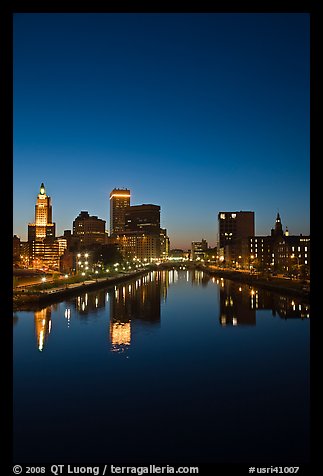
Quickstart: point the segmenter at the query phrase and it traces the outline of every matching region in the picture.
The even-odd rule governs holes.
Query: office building
[[[208,248],[208,243],[203,238],[202,241],[193,241],[191,245],[191,259],[194,260],[204,260],[205,256],[205,254]]]
[[[238,212],[221,212],[218,214],[219,232],[219,247],[224,249],[226,245],[232,244],[235,240],[239,239],[248,238],[254,236],[255,230],[254,216],[254,212],[250,211],[242,211]]]
[[[228,264],[228,263],[235,264],[247,252],[248,246],[248,241],[249,237],[253,237],[255,233],[255,228],[254,211],[241,211],[239,212],[219,212],[218,216],[219,234],[218,254],[219,254],[221,260]]]
[[[167,235],[167,230],[162,228],[160,230],[160,258],[163,259],[167,259],[169,255],[170,247],[170,241],[168,236]]]
[[[30,243],[31,263],[33,267],[38,269],[42,268],[54,270],[59,270],[60,261],[59,248],[59,244],[56,240],[54,241],[46,239],[42,241],[34,241]]]
[[[124,231],[129,232],[141,232],[147,234],[159,234],[160,230],[160,206],[151,204],[145,204],[141,205],[131,206],[126,209],[124,214],[125,220],[125,226]]]
[[[40,191],[37,197],[35,208],[35,222],[31,224],[28,224],[28,242],[38,241],[42,241],[47,238],[54,240],[55,238],[55,223],[52,223],[52,211],[51,198],[47,196],[45,188],[43,182],[40,187]]]
[[[116,239],[115,243],[117,243],[121,252],[126,259],[137,259],[141,261],[150,262],[156,261],[168,255],[169,245],[169,239],[166,235],[166,230],[160,228],[160,206],[151,204],[143,204],[128,207],[123,209],[124,225],[123,223],[124,232],[114,232]]]
[[[151,262],[156,261],[160,259],[161,252],[160,241],[160,234],[146,234],[139,232],[125,232],[125,233],[118,235],[116,241],[118,245],[120,251],[124,257],[129,260],[137,259],[143,262]]]
[[[125,230],[125,212],[130,206],[130,189],[120,189],[116,188],[111,191],[110,196],[110,235],[115,235],[119,233],[123,233]]]
[[[87,211],[81,211],[79,215],[73,222],[73,236],[79,238],[79,243],[81,247],[85,247],[92,244],[104,244],[106,240],[107,235],[105,231],[105,227],[106,221],[98,218],[97,216],[90,216]]]
[[[29,264],[36,268],[46,268],[55,270],[59,268],[59,245],[55,240],[55,223],[52,222],[52,211],[51,198],[47,195],[43,182],[40,187],[40,191],[37,197],[35,208],[35,222],[31,224],[28,224],[28,258]]]

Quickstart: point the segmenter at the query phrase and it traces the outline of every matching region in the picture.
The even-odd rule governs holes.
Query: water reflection
[[[146,464],[145,454],[162,465],[189,464],[256,461],[264,466],[273,459],[285,463],[301,464],[309,459],[309,332],[309,306],[298,299],[270,293],[187,270],[159,271],[98,291],[84,291],[66,301],[33,312],[21,311],[15,314],[13,366],[14,370],[14,461],[28,465],[35,457],[43,464],[52,462],[53,454],[62,463],[73,461],[81,468],[91,461],[97,464],[106,464],[107,452],[127,465]],[[39,418],[39,409],[44,407],[46,401],[46,418]],[[226,327],[221,322],[221,316],[226,318]],[[89,435],[96,444],[89,444]]]
[[[52,307],[50,306],[40,310],[34,312],[34,319],[35,331],[38,351],[42,351],[43,350],[45,343],[51,331],[51,317]]]
[[[310,306],[299,298],[284,296],[264,290],[254,288],[245,284],[239,284],[232,281],[216,280],[215,282],[219,285],[220,295],[220,314],[219,319],[221,326],[232,325],[256,325],[256,312],[263,310],[271,310],[273,317],[277,315],[281,318],[285,319],[290,318],[300,318],[302,319],[310,317]]]
[[[80,319],[86,323],[88,319],[100,316],[99,311],[107,308],[108,341],[111,352],[124,352],[131,344],[136,330],[145,326],[159,328],[161,323],[161,302],[166,302],[169,286],[174,286],[182,283],[205,287],[210,285],[214,287],[214,292],[219,294],[218,319],[220,327],[231,326],[255,326],[258,313],[264,310],[271,310],[272,316],[277,316],[283,319],[296,318],[305,319],[310,317],[310,305],[299,298],[279,295],[265,290],[255,289],[248,285],[209,276],[201,271],[191,270],[158,270],[107,290],[85,292],[73,299],[64,303],[64,310],[63,315],[69,328],[72,318]],[[33,312],[37,347],[39,351],[43,351],[52,328],[51,312],[60,308],[58,303]],[[16,325],[19,317],[15,315],[13,321]]]
[[[110,332],[109,334],[112,351],[123,351],[130,345],[132,336],[132,329],[137,323],[141,321],[150,325],[159,326],[161,313],[161,299],[166,300],[169,279],[162,279],[166,276],[161,272],[152,272],[133,281],[122,286],[116,286],[110,296]]]
[[[235,326],[240,325],[249,325],[253,326],[256,325],[256,304],[258,301],[258,292],[251,293],[248,286],[242,286],[236,283],[228,281],[220,280],[219,293],[220,291],[220,318],[219,318],[221,326],[231,325]]]
[[[77,310],[79,318],[80,317],[86,318],[99,310],[100,308],[105,307],[105,295],[103,291],[99,292],[87,292],[77,297],[75,303],[75,309]]]

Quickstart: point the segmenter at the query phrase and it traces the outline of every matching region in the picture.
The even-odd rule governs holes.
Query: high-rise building
[[[229,245],[239,239],[243,239],[248,238],[254,236],[255,231],[254,216],[254,211],[241,211],[239,212],[219,212],[218,216],[219,228],[219,248],[225,248],[226,245]]]
[[[159,234],[160,230],[160,206],[151,204],[144,204],[142,205],[131,206],[125,210],[125,227],[124,231],[129,231],[133,232],[136,231],[148,234]]]
[[[131,260],[135,258],[141,261],[145,261],[152,262],[160,259],[161,255],[161,246],[160,234],[155,234],[136,232],[126,232],[118,235],[116,241],[121,252],[123,256],[127,259]]]
[[[59,246],[55,239],[55,223],[52,222],[52,211],[51,198],[47,195],[43,182],[40,187],[40,191],[37,197],[35,208],[35,222],[31,224],[28,224],[28,244],[29,264],[33,264],[34,267],[38,268],[47,267],[51,269],[58,269],[59,265]]]
[[[136,258],[142,260],[151,261],[158,260],[168,254],[169,244],[169,240],[166,234],[166,230],[160,229],[160,205],[144,204],[143,205],[129,206],[124,212],[124,232],[116,233],[118,244],[123,255],[127,258],[131,259]]]
[[[112,236],[125,231],[125,212],[128,207],[130,207],[130,189],[120,189],[116,188],[111,191],[110,196],[110,233]]]
[[[167,235],[167,230],[162,228],[160,230],[160,255],[161,259],[165,259],[168,258],[170,249],[170,241],[168,236]]]
[[[79,238],[80,244],[81,246],[85,246],[96,243],[103,244],[105,243],[106,236],[105,229],[105,220],[100,219],[96,216],[90,216],[87,211],[82,211],[79,215],[73,222],[73,236]]]
[[[45,238],[55,240],[55,223],[52,223],[52,211],[51,198],[47,196],[45,188],[43,182],[40,187],[40,191],[37,197],[35,208],[35,222],[31,224],[28,224],[28,242],[37,241],[43,241]]]

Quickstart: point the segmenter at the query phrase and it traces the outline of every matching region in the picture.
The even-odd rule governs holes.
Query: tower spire
[[[274,232],[275,236],[283,236],[283,230],[280,215],[278,210],[277,215],[277,216],[275,224]]]

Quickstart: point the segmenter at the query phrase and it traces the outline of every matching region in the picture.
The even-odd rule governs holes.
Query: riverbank
[[[245,272],[241,272],[232,270],[226,270],[219,268],[210,268],[206,266],[199,268],[210,275],[232,280],[251,285],[251,286],[266,289],[286,295],[298,296],[308,300],[310,296],[310,287],[299,281],[276,277],[267,277],[257,274],[253,274]]]
[[[31,310],[41,305],[45,306],[66,298],[72,297],[84,291],[92,291],[97,289],[101,289],[112,286],[147,273],[148,269],[143,269],[143,270],[124,273],[111,277],[100,278],[93,280],[89,280],[82,282],[70,284],[63,284],[51,289],[34,291],[17,290],[13,292],[13,311]]]

